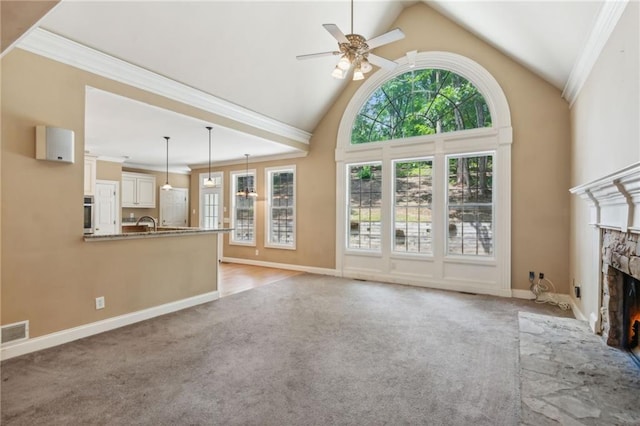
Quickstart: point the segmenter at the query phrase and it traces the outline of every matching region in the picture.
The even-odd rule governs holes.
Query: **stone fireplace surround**
[[[594,265],[598,265],[601,272],[601,279],[597,279],[601,286],[600,295],[600,319],[591,318],[590,321],[593,331],[597,333],[601,332],[608,346],[622,347],[623,307],[623,273],[640,280],[640,162],[593,181],[573,188],[569,192],[586,200],[590,208],[590,224],[595,227],[598,234],[594,241],[598,246],[593,251],[598,257],[593,260]]]
[[[604,228],[602,242],[602,267],[603,277],[601,313],[602,322],[601,323],[602,335],[608,345],[622,348],[623,327],[627,326],[623,322],[623,277],[621,272],[640,280],[640,249],[638,245],[639,235],[612,230]]]

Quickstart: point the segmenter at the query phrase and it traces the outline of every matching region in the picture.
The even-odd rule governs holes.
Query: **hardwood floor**
[[[228,263],[220,263],[220,271],[219,296],[223,297],[268,284],[290,277],[303,274],[303,272],[240,264]]]

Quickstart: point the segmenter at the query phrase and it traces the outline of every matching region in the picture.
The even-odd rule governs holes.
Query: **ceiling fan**
[[[353,0],[351,0],[351,33],[346,35],[334,24],[323,24],[323,26],[338,42],[339,50],[297,56],[296,58],[300,60],[327,56],[342,55],[332,74],[333,78],[344,79],[350,69],[353,67],[353,80],[360,80],[364,79],[364,74],[372,70],[372,64],[387,69],[394,69],[397,65],[395,62],[376,55],[370,52],[376,48],[391,43],[404,38],[404,33],[398,28],[368,40],[361,35],[353,33]]]

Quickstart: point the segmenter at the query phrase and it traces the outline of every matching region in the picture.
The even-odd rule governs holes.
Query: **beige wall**
[[[30,319],[30,335],[34,337],[212,291],[217,288],[215,255],[217,237],[213,235],[190,236],[141,240],[85,243],[82,237],[82,216],[84,133],[85,84],[156,105],[201,116],[206,119],[216,119],[200,111],[20,50],[16,48],[2,59],[2,166],[2,223],[1,236],[2,324]],[[41,124],[75,130],[75,164],[64,164],[35,160],[35,126]],[[106,310],[94,310],[94,299],[99,296],[106,296]]]
[[[38,21],[50,11],[60,0],[49,1],[27,0],[4,0],[0,2],[0,14],[1,18],[0,25],[1,40],[0,45],[0,49],[4,52],[10,45],[16,41]]]
[[[122,168],[122,164],[120,163],[98,160],[96,163],[96,180],[102,180],[121,181]]]
[[[487,69],[496,79],[504,91],[511,109],[514,138],[512,156],[512,288],[528,290],[528,271],[544,272],[556,285],[561,293],[568,292],[569,182],[570,138],[569,109],[559,90],[425,5],[421,3],[406,9],[392,26],[401,28],[406,35],[405,39],[376,50],[382,57],[397,58],[409,50],[428,51],[449,51],[469,57]],[[229,245],[225,236],[224,256],[329,268],[335,268],[335,163],[334,156],[338,127],[347,104],[361,83],[353,82],[346,87],[314,131],[308,157],[291,161],[268,163],[251,163],[250,168],[257,168],[258,183],[257,247],[261,255],[255,256],[255,248]],[[264,167],[296,163],[298,176],[298,251],[264,249]],[[241,165],[219,169],[224,171],[225,182],[229,182],[229,171],[245,169]],[[230,208],[228,191],[225,195],[225,205]],[[192,172],[194,176],[204,170]]]
[[[640,160],[640,99],[639,80],[640,70],[639,43],[640,37],[639,2],[629,2],[616,28],[604,48],[571,110],[572,136],[571,186],[583,184],[613,172]],[[582,287],[582,298],[576,301],[582,313],[587,317],[598,312],[599,275],[592,261],[598,253],[597,242],[593,240],[594,230],[589,224],[589,210],[585,201],[572,195],[571,202],[571,257],[570,278]]]
[[[84,147],[84,86],[88,85],[218,124],[224,124],[226,120],[200,110],[16,49],[2,59],[2,248],[2,323],[28,319],[32,320],[32,335],[36,336],[210,290],[216,286],[207,277],[215,267],[209,262],[212,249],[203,247],[211,242],[205,236],[171,240],[157,239],[143,250],[144,265],[134,260],[143,242],[83,243],[81,236],[82,161],[71,165],[34,161],[33,126],[43,124],[73,129],[76,133],[76,158],[81,159]],[[473,58],[492,73],[504,90],[511,109],[514,134],[513,157],[513,181],[512,286],[523,290],[528,287],[527,274],[529,270],[544,271],[566,294],[568,278],[569,172],[569,110],[558,90],[421,3],[404,10],[395,24],[407,34],[406,39],[380,49],[377,53],[392,58],[400,57],[408,50],[440,50],[458,53]],[[328,268],[335,268],[335,151],[337,129],[345,107],[359,85],[356,81],[349,84],[337,98],[314,132],[307,157],[288,161],[250,164],[258,172],[258,212],[264,212],[264,166],[297,164],[298,225],[298,250],[290,251],[264,248],[263,214],[258,214],[258,247],[261,254],[256,258],[253,248],[225,245],[225,256]],[[93,310],[93,297],[107,295],[107,311]],[[229,171],[245,169],[239,165],[222,168],[229,183]],[[192,209],[198,209],[195,183],[192,187]],[[33,209],[33,198],[47,209]],[[191,180],[201,171],[193,171]]]

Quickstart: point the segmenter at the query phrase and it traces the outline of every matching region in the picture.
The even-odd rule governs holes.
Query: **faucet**
[[[145,216],[141,216],[136,222],[136,226],[138,226],[143,219],[149,219],[151,220],[153,224],[154,232],[158,231],[157,230],[157,222],[153,217],[146,215]]]

